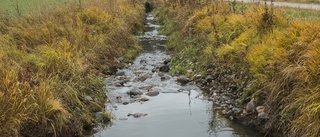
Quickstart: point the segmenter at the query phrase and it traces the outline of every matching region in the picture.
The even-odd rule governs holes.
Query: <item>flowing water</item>
[[[106,104],[106,109],[112,112],[115,117],[115,119],[111,125],[105,128],[93,136],[100,137],[212,137],[260,137],[261,135],[254,131],[231,122],[219,116],[219,113],[212,110],[212,103],[201,94],[201,89],[191,83],[184,86],[177,84],[176,79],[168,74],[154,71],[154,68],[158,68],[163,64],[164,60],[171,58],[166,54],[165,47],[166,37],[162,35],[158,35],[158,31],[159,25],[157,25],[154,16],[149,13],[147,17],[146,31],[144,35],[140,36],[140,43],[144,50],[129,67],[118,71],[118,76],[111,77],[106,79],[106,88],[109,92],[107,93],[111,103]],[[128,96],[127,91],[132,91],[145,93],[149,91],[160,91],[159,95],[151,97],[144,94],[140,96]],[[138,118],[127,115],[135,112],[144,113],[148,115]],[[148,98],[149,100],[145,102],[141,101],[141,98]]]

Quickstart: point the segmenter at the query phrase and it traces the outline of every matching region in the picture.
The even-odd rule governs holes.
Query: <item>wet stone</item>
[[[167,65],[168,64],[171,62],[171,59],[167,59],[165,60],[164,60],[163,64]]]
[[[160,67],[159,71],[162,72],[169,72],[170,70],[170,69],[169,65],[164,65]]]
[[[146,64],[148,62],[146,60],[142,59],[141,61],[140,59],[140,64]]]
[[[121,104],[126,105],[130,104],[128,103],[130,102],[124,102]]]
[[[155,96],[159,95],[159,91],[153,90],[150,91],[146,93],[145,94],[145,95],[149,96],[153,97],[151,96]]]
[[[139,89],[145,90],[149,90],[154,86],[142,86],[144,87],[139,87]]]
[[[128,95],[133,96],[141,95],[143,93],[140,91],[138,90],[140,89],[134,88],[128,91],[127,92]]]
[[[152,69],[153,74],[154,72],[158,72],[159,71],[159,67],[156,67]]]
[[[135,118],[144,117],[142,116],[147,116],[149,114],[143,113],[130,113],[126,116],[133,116]]]
[[[186,77],[184,76],[179,76],[177,79],[177,83],[178,81],[181,85],[185,85],[191,81]]]
[[[136,101],[141,102],[145,102],[150,100],[147,98],[141,98]]]

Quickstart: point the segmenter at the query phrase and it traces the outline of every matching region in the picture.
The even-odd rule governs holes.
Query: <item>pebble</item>
[[[257,108],[256,106],[256,111],[259,113],[265,112],[265,107],[263,106],[258,106]]]
[[[264,112],[262,112],[258,114],[258,118],[261,120],[267,120],[268,119],[268,115]]]
[[[191,81],[186,77],[184,76],[179,76],[177,79],[177,83],[178,81],[181,85],[185,85]]]
[[[101,131],[101,128],[96,127],[95,126],[92,130],[93,133],[97,133]]]
[[[130,103],[128,102],[123,102],[123,105],[128,105]]]
[[[213,80],[213,76],[211,75],[207,75],[205,79],[206,82],[212,82]]]
[[[93,101],[93,98],[89,96],[85,96],[85,100],[88,101]]]
[[[235,114],[239,114],[242,113],[242,109],[238,108],[232,108],[232,110]]]
[[[154,96],[155,96],[159,95],[159,91],[153,90],[150,91],[146,93],[145,94],[145,95],[153,97]]]
[[[116,71],[116,76],[124,76],[125,74],[125,72],[121,71],[117,72]]]

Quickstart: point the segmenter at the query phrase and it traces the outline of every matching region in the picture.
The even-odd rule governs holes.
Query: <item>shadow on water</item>
[[[182,86],[176,83],[177,78],[173,77],[166,73],[154,72],[153,69],[163,65],[163,61],[171,57],[165,51],[166,36],[158,35],[158,31],[159,25],[154,24],[155,19],[152,14],[148,14],[146,28],[147,30],[144,35],[140,36],[140,44],[144,50],[135,60],[131,66],[127,68],[119,70],[123,75],[106,78],[106,85],[105,87],[108,91],[107,95],[110,99],[110,103],[106,104],[106,109],[112,112],[115,118],[111,125],[105,128],[93,136],[100,137],[188,137],[250,137],[259,137],[256,133],[241,126],[236,126],[226,119],[220,117],[218,113],[212,111],[212,102],[207,100],[201,93],[201,89],[192,83]],[[129,117],[128,114],[135,112],[143,113],[148,115],[139,118]],[[156,91],[160,93],[155,96],[149,96],[145,95],[150,91]],[[131,96],[127,94],[129,92],[142,94],[138,96]],[[149,99],[145,103],[142,99]]]

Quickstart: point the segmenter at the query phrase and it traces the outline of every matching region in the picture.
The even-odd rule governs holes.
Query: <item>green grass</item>
[[[79,3],[79,0],[1,0],[0,5],[0,12],[5,12],[11,15],[26,15],[33,12],[39,12],[43,10],[55,8],[59,6],[59,7],[63,7],[63,6],[67,7],[68,4],[73,3]],[[80,0],[82,1],[84,0]]]
[[[299,3],[318,3],[316,4],[320,3],[320,0],[274,0],[277,2],[286,2]]]
[[[286,17],[294,19],[303,20],[319,20],[320,18],[320,12],[315,10],[300,9],[292,8],[288,8],[282,7],[278,9],[281,10],[286,16]]]

